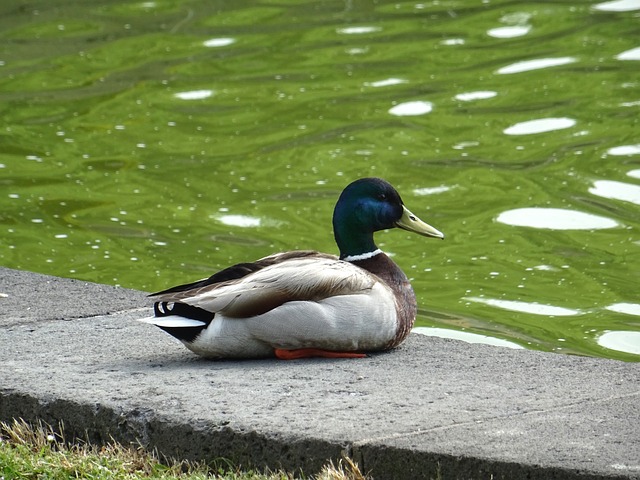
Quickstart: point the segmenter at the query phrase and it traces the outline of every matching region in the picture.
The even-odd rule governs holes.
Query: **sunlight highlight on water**
[[[224,37],[220,38],[214,38],[207,40],[203,43],[204,46],[209,47],[214,47],[214,48],[227,46],[232,44],[236,42],[237,41],[233,38],[229,38]]]
[[[583,212],[572,210],[552,208],[518,208],[520,209],[509,210],[501,213],[497,216],[496,221],[513,226],[522,226],[542,229],[561,230],[585,230],[606,229],[618,227],[619,223],[612,219]]]
[[[498,92],[492,91],[476,91],[472,92],[468,92],[455,95],[455,98],[462,101],[467,101],[480,100],[492,98],[496,96]]]
[[[514,38],[518,37],[523,36],[529,33],[531,29],[531,25],[517,25],[513,26],[498,27],[491,29],[487,33],[489,36],[497,38]]]
[[[220,215],[215,217],[218,221],[226,225],[231,226],[246,228],[253,228],[261,226],[262,222],[260,218],[253,217],[244,215],[234,214],[230,214],[226,215]]]
[[[553,67],[570,64],[577,61],[577,59],[573,57],[561,57],[557,58],[545,58],[521,61],[499,68],[496,73],[501,74],[510,74],[519,73]]]
[[[429,102],[423,101],[413,101],[411,102],[401,103],[393,107],[389,111],[389,113],[396,116],[414,116],[423,115],[429,113],[433,110],[433,104]]]
[[[593,181],[594,186],[589,189],[589,193],[602,197],[629,202],[640,205],[640,186],[636,185],[633,185],[622,182],[606,180]]]
[[[640,0],[613,0],[594,5],[594,9],[603,11],[620,12],[632,11],[636,10],[640,10]]]
[[[576,125],[576,120],[564,117],[566,118],[546,118],[538,119],[517,123],[505,129],[504,133],[508,135],[526,135],[542,133],[569,128]]]
[[[626,145],[614,147],[609,149],[606,153],[609,155],[618,156],[622,156],[635,155],[640,154],[640,144],[636,144],[634,145]]]
[[[633,354],[640,355],[640,332],[632,331],[611,331],[605,333],[598,337],[597,341],[599,345],[609,349]]]
[[[196,90],[192,91],[179,92],[174,94],[175,97],[184,100],[198,100],[207,98],[212,96],[214,92],[211,90]]]
[[[619,54],[614,57],[618,60],[629,61],[639,61],[640,59],[640,47],[638,47],[623,52]]]
[[[423,242],[402,231],[378,232],[376,239],[410,277],[421,308],[416,326],[506,339],[531,348],[630,359],[631,354],[600,345],[596,339],[605,332],[639,331],[636,290],[640,241],[640,161],[638,70],[640,45],[636,33],[640,0],[600,1],[596,3],[482,1],[478,2],[319,2],[187,2],[61,2],[6,0],[0,91],[4,103],[1,152],[0,237],[0,260],[5,266],[154,291],[279,251],[310,248],[335,254],[331,222],[332,209],[342,188],[357,177],[378,176],[391,180],[411,210],[448,233],[444,242]]]
[[[337,29],[337,32],[341,34],[353,35],[357,35],[377,32],[383,30],[379,27],[375,26],[352,26],[350,27],[346,27]]]
[[[621,313],[629,315],[633,315],[640,316],[640,304],[628,303],[618,303],[607,306],[606,309],[614,312]]]
[[[431,195],[437,194],[449,191],[452,187],[442,185],[437,187],[428,187],[413,189],[413,193],[420,196]]]
[[[435,327],[416,327],[412,331],[424,335],[463,341],[467,343],[483,344],[516,349],[522,349],[523,347],[516,343],[503,339],[477,334],[470,332],[439,328]]]
[[[404,84],[402,83],[407,83],[407,80],[399,78],[388,78],[386,79],[373,82],[365,82],[364,86],[369,86],[378,88],[379,87],[383,87]]]
[[[526,302],[491,298],[477,297],[464,297],[464,300],[466,300],[491,306],[506,310],[521,312],[537,315],[548,316],[568,316],[583,315],[582,311],[557,306]]]

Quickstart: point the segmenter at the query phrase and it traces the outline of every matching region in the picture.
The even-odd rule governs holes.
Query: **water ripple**
[[[628,303],[616,303],[605,307],[607,310],[619,313],[623,313],[623,314],[640,316],[640,304]]]
[[[483,304],[507,310],[546,316],[568,316],[583,315],[582,311],[557,306],[542,304],[535,302],[532,303],[528,302],[498,299],[478,297],[464,297],[465,300]]]
[[[531,29],[531,25],[518,25],[512,26],[499,27],[491,29],[487,32],[488,35],[495,38],[513,38],[521,36],[528,34]]]
[[[616,56],[615,58],[619,60],[630,61],[634,61],[640,60],[640,47],[639,47],[628,50],[627,50],[617,55]]]
[[[377,32],[383,30],[379,27],[375,26],[354,26],[350,27],[338,28],[337,32],[341,34],[354,35],[370,33]]]
[[[597,343],[601,346],[609,349],[637,355],[640,355],[640,332],[634,331],[610,331],[604,333],[597,339]]]
[[[560,57],[556,58],[545,58],[522,61],[499,68],[496,73],[501,74],[511,74],[554,67],[573,63],[577,61],[577,59],[573,57]]]
[[[640,186],[629,184],[622,182],[606,180],[596,180],[592,188],[589,188],[589,193],[602,197],[611,199],[624,201],[640,205]]]
[[[421,101],[413,101],[411,102],[401,103],[393,107],[389,111],[389,113],[396,116],[414,116],[423,115],[431,112],[433,108],[433,104],[431,102]]]
[[[603,11],[620,12],[640,10],[640,0],[613,0],[594,5],[593,7],[594,9]]]
[[[541,133],[557,130],[569,128],[576,124],[576,120],[566,117],[560,118],[546,118],[538,119],[517,123],[505,129],[504,132],[507,135],[525,135]]]
[[[203,43],[204,46],[209,47],[214,47],[212,48],[227,46],[232,44],[236,42],[235,38],[230,38],[224,37],[222,38],[214,38],[207,40]]]
[[[196,90],[192,91],[187,91],[175,93],[174,97],[184,100],[195,100],[204,99],[212,96],[214,92],[211,90]]]
[[[382,80],[371,82],[365,82],[363,85],[377,88],[380,87],[390,86],[402,84],[407,82],[407,80],[399,78],[388,78]]]
[[[415,327],[412,331],[416,333],[428,336],[458,340],[470,343],[484,344],[515,349],[522,349],[523,347],[516,343],[506,340],[485,335],[462,331],[433,327]]]
[[[563,230],[586,230],[605,229],[618,227],[619,223],[612,219],[578,211],[554,208],[521,208],[502,212],[496,219],[498,222],[514,226],[522,226],[542,229]]]
[[[494,91],[474,91],[472,92],[467,92],[458,94],[454,97],[458,100],[463,101],[469,101],[487,99],[495,97],[498,93]]]
[[[624,145],[611,148],[607,150],[607,154],[615,156],[623,156],[640,154],[640,144],[636,144],[634,145]]]
[[[216,217],[217,220],[224,224],[228,226],[233,226],[247,228],[260,227],[263,221],[260,218],[243,215],[235,214],[228,214],[226,215],[221,215]]]

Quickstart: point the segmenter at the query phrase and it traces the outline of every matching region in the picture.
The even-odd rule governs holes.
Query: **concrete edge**
[[[636,472],[606,475],[566,468],[514,463],[470,455],[466,456],[416,450],[388,445],[381,438],[352,443],[328,441],[308,436],[259,432],[248,428],[234,429],[226,425],[190,418],[182,422],[162,416],[152,409],[143,409],[125,404],[114,406],[99,402],[89,403],[51,396],[35,396],[18,388],[0,388],[0,419],[5,421],[20,418],[31,423],[42,421],[56,428],[62,423],[67,440],[78,439],[98,444],[116,441],[125,445],[140,445],[167,458],[227,463],[246,468],[284,470],[292,472],[303,472],[307,475],[315,473],[331,459],[335,464],[345,453],[357,461],[363,472],[373,472],[376,478],[477,478],[510,479],[514,478],[583,480],[640,478]],[[114,291],[120,295],[117,308],[110,302],[106,315],[115,317],[119,313],[139,310],[140,300],[146,298],[142,292],[128,291],[114,287],[44,276],[36,273],[12,271],[23,278],[28,277],[40,282],[54,282],[71,285],[79,294],[91,299],[90,307],[73,305],[75,315],[68,316],[66,320],[104,315],[95,300]],[[58,316],[43,317],[32,312],[19,322],[59,320]]]
[[[0,392],[0,419],[17,418],[33,424],[41,421],[62,432],[68,441],[86,441],[99,445],[115,441],[124,445],[141,446],[165,459],[197,461],[224,467],[231,465],[248,469],[280,469],[297,474],[313,475],[331,460],[335,464],[346,454],[357,462],[363,473],[375,472],[374,478],[472,479],[477,478],[503,479],[526,478],[532,480],[628,480],[629,476],[603,476],[581,471],[521,464],[461,455],[457,456],[393,447],[377,442],[353,444],[349,443],[341,444],[302,436],[266,435],[251,431],[237,431],[224,425],[213,425],[206,422],[176,423],[160,416],[150,409],[117,410],[99,403],[92,405],[78,403],[71,400],[48,398],[39,399],[18,391]]]

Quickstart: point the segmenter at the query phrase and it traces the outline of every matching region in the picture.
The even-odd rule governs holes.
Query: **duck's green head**
[[[373,239],[373,233],[379,230],[397,227],[429,237],[444,238],[444,234],[422,221],[408,210],[404,205],[398,192],[387,181],[377,178],[363,178],[353,182],[345,188],[339,198],[334,211],[333,218],[334,237],[339,248],[341,258],[358,256],[378,250]]]

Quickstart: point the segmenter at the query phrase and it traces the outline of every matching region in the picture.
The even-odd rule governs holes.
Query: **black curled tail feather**
[[[201,321],[209,325],[213,319],[215,315],[214,313],[198,307],[179,302],[171,302],[163,301],[163,302],[154,302],[154,313],[156,317],[161,317],[173,315],[191,319]]]
[[[193,342],[201,332],[208,327],[215,315],[214,313],[201,308],[178,302],[168,302],[154,302],[154,313],[156,317],[162,317],[174,315],[203,322],[203,325],[193,326],[181,326],[175,327],[158,325],[158,327],[178,339],[185,342]]]

